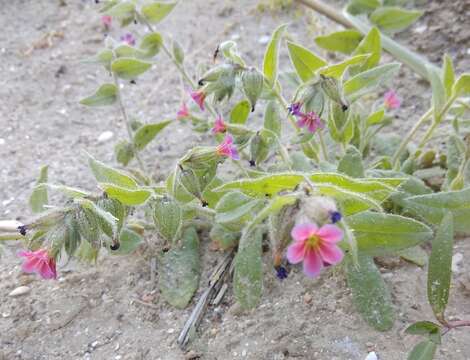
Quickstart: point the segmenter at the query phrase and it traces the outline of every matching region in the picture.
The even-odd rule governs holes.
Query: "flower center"
[[[320,238],[318,236],[314,235],[313,235],[307,239],[306,243],[306,247],[307,247],[312,250],[316,249],[318,246],[320,242]]]

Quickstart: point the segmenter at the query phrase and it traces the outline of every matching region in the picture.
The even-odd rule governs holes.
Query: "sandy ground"
[[[106,162],[112,163],[112,150],[115,142],[126,135],[117,109],[84,109],[77,102],[109,78],[99,67],[80,62],[99,50],[104,37],[99,18],[92,1],[67,0],[67,6],[59,7],[59,1],[1,1],[0,20],[0,72],[0,218],[28,218],[27,200],[41,164],[49,164],[51,181],[94,190],[95,184],[86,166],[85,150]],[[72,263],[61,269],[59,281],[45,281],[20,273],[15,244],[7,244],[0,262],[0,359],[183,359],[191,357],[178,349],[175,339],[191,309],[175,310],[168,307],[159,297],[155,284],[150,281],[149,253],[120,257],[104,256],[95,268]],[[368,327],[354,310],[341,270],[325,273],[319,280],[311,281],[295,270],[286,281],[280,282],[273,275],[266,255],[266,280],[262,304],[250,314],[240,313],[230,293],[218,308],[210,310],[203,321],[200,336],[188,349],[203,359],[315,359],[362,360],[372,349],[384,360],[402,360],[418,339],[404,334],[404,329],[413,321],[433,318],[425,294],[426,270],[394,259],[386,262],[381,270],[392,292],[397,318],[394,328],[387,333],[379,333]],[[336,26],[320,16],[291,12],[264,15],[254,12],[256,1],[198,1],[182,1],[173,13],[158,29],[176,38],[188,52],[188,63],[192,71],[199,64],[208,64],[217,43],[224,39],[235,39],[248,60],[260,65],[264,49],[263,41],[279,23],[290,21],[289,34],[313,49],[312,34],[331,32]],[[470,22],[468,0],[448,2],[429,1],[422,5],[427,14],[410,30],[399,35],[399,39],[437,62],[445,51],[453,56],[460,71],[470,70],[469,54],[470,29],[462,25]],[[140,78],[137,86],[126,85],[123,91],[126,105],[133,116],[148,121],[158,121],[174,114],[181,98],[178,75],[162,55],[156,67]],[[144,155],[158,179],[164,178],[175,159],[194,144],[209,141],[207,136],[195,135],[187,125],[171,125]],[[404,68],[396,81],[396,88],[405,99],[394,128],[408,129],[428,103],[430,95],[427,85]],[[470,264],[466,259],[470,254],[470,242],[461,239],[455,246],[455,252],[464,255],[454,274],[451,303],[448,310],[449,316],[470,317]],[[470,358],[470,331],[464,329],[447,334],[436,358],[442,360],[465,360]],[[22,297],[12,298],[7,295],[19,285],[28,285],[32,290]],[[111,141],[98,142],[99,134],[111,130],[114,135]],[[206,277],[216,256],[209,252],[204,270]],[[51,46],[42,47],[41,39],[49,34]],[[289,65],[285,51],[281,57],[282,68]],[[117,37],[123,32],[115,27],[111,33]],[[133,299],[149,301],[153,306],[147,306]]]

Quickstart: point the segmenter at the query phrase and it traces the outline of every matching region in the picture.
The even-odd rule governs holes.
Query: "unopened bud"
[[[338,81],[332,77],[328,77],[321,75],[320,85],[324,93],[333,101],[340,104],[343,112],[347,110],[348,106],[343,99]]]
[[[182,210],[178,203],[173,198],[167,197],[162,197],[164,198],[157,199],[155,204],[154,211],[154,222],[156,226],[158,232],[163,239],[172,243],[176,242],[179,239],[182,226],[183,219]]]
[[[295,219],[299,210],[298,203],[293,205],[285,206],[276,214],[269,216],[269,235],[271,243],[271,247],[273,252],[273,264],[276,268],[281,265],[284,251],[291,241],[291,231],[295,223]]]
[[[242,79],[243,89],[245,93],[246,97],[247,97],[251,104],[251,111],[253,112],[255,109],[256,103],[260,96],[262,92],[264,83],[264,76],[258,70],[254,68],[250,68],[250,69],[243,71],[241,78]]]
[[[251,161],[253,161],[255,165],[259,164],[265,160],[268,156],[269,152],[269,145],[262,136],[259,132],[253,136],[250,143],[250,149]]]
[[[341,220],[341,214],[338,210],[335,201],[331,198],[323,196],[307,196],[302,199],[300,206],[301,210],[297,219],[297,223],[312,221],[320,226],[326,223],[333,223],[337,222]]]
[[[214,147],[195,147],[188,152],[180,161],[180,164],[195,170],[200,169],[206,169],[213,166],[220,160],[218,155]]]
[[[201,199],[202,195],[201,185],[197,176],[194,170],[189,168],[185,169],[181,167],[178,172],[177,180],[187,192],[191,194],[198,199]]]

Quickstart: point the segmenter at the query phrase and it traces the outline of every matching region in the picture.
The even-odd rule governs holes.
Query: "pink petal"
[[[310,277],[314,277],[318,276],[321,271],[323,267],[323,262],[320,256],[316,251],[310,250],[306,252],[303,264],[303,269],[305,274]]]
[[[309,132],[313,133],[316,132],[318,125],[316,124],[317,123],[312,121],[312,122],[309,123],[308,128]]]
[[[234,160],[238,160],[240,159],[238,151],[235,147],[231,147],[230,152],[230,157]]]
[[[316,235],[320,237],[324,242],[334,243],[340,242],[343,236],[343,231],[338,227],[334,225],[330,224],[326,224],[321,227],[316,233]]]
[[[296,264],[300,262],[304,259],[304,253],[305,245],[303,241],[296,241],[288,247],[287,252],[287,256],[286,254],[288,261],[292,264]]]
[[[307,239],[311,236],[317,233],[318,228],[317,227],[314,223],[306,223],[304,224],[299,224],[295,226],[294,227],[291,232],[291,234],[292,238],[296,241],[302,241]]]
[[[25,261],[22,265],[22,271],[26,272],[27,273],[35,273],[41,264],[42,261],[41,260],[36,258],[32,258]]]
[[[54,273],[51,269],[48,263],[44,262],[39,266],[38,271],[38,273],[41,277],[45,279],[49,279],[54,278]]]
[[[341,249],[337,246],[333,244],[323,242],[325,243],[320,244],[318,251],[324,262],[333,265],[337,264],[341,262],[344,256],[344,255]]]

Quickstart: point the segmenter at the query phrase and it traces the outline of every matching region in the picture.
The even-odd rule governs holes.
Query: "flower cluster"
[[[54,258],[50,256],[46,249],[40,249],[35,251],[21,251],[17,254],[21,257],[24,257],[25,259],[22,265],[22,270],[27,273],[35,273],[39,274],[42,278],[47,279],[57,279],[56,267],[56,263]]]

